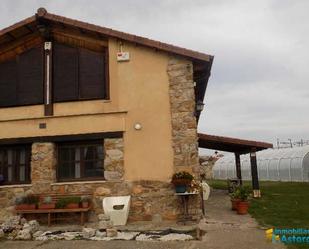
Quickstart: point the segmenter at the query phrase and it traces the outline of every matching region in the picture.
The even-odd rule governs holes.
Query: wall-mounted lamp
[[[204,108],[205,104],[200,100],[198,102],[197,100],[196,107],[196,111],[201,112]]]
[[[141,130],[142,129],[142,125],[140,123],[136,123],[134,126],[134,129],[137,130]]]

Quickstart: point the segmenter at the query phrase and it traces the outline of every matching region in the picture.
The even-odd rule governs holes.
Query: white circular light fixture
[[[134,129],[137,130],[141,130],[142,129],[142,125],[140,123],[136,123],[134,126]]]

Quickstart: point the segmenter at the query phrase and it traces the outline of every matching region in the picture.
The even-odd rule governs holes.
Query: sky
[[[45,7],[49,12],[154,39],[206,53],[215,56],[212,71],[205,98],[205,107],[199,122],[199,132],[275,143],[278,137],[281,141],[291,140],[296,141],[302,139],[309,140],[309,61],[309,0],[303,0],[184,0],[122,0],[107,1],[103,0],[60,0],[45,1],[31,0],[0,0],[0,30],[22,19],[33,15],[39,7]]]

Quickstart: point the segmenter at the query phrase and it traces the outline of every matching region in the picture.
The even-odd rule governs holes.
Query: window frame
[[[108,47],[102,46],[101,45],[101,50],[99,50],[91,49],[86,47],[74,46],[65,42],[61,42],[55,41],[54,43],[53,41],[52,57],[53,55],[52,70],[51,72],[53,79],[51,92],[52,96],[52,103],[60,103],[73,102],[82,101],[103,100],[110,100],[110,91],[109,64],[109,51]],[[56,43],[72,48],[73,48],[77,50],[77,64],[78,62],[77,69],[77,92],[78,96],[76,99],[66,100],[55,100],[55,89],[54,91],[55,84],[54,79],[55,79],[54,75],[55,75],[54,67],[55,59],[55,50],[54,48]],[[104,91],[104,96],[102,97],[95,97],[89,98],[81,97],[80,74],[80,50],[88,50],[93,52],[102,53],[104,57],[103,56],[104,64],[104,68],[101,69],[104,70],[104,82],[102,82]]]
[[[6,155],[9,150],[12,150],[13,155],[12,156],[12,166],[13,178],[11,182],[8,182],[8,179],[2,183],[1,182],[1,186],[18,185],[26,184],[30,184],[31,182],[31,144],[25,144],[23,145],[16,145],[0,146],[0,153],[6,152]],[[21,166],[25,166],[25,181],[16,180],[17,176],[20,171]],[[25,163],[23,164],[20,163],[20,149],[24,149],[25,151]],[[9,165],[6,157],[6,160],[4,163],[0,161],[0,165],[1,171],[5,169],[6,166],[7,170]],[[4,176],[4,170],[3,172],[3,178]]]
[[[56,147],[57,151],[56,157],[57,161],[56,170],[56,181],[59,182],[69,182],[90,181],[95,181],[99,180],[102,181],[106,180],[104,176],[105,169],[104,166],[105,157],[104,144],[104,139],[100,140],[79,141],[61,142],[57,143]],[[80,158],[78,161],[80,163],[80,178],[64,178],[60,177],[60,149],[63,148],[73,148],[81,150],[81,147],[93,146],[94,145],[98,145],[102,146],[103,150],[103,159],[97,159],[96,162],[100,162],[100,160],[102,164],[103,176],[88,177],[82,176],[85,160],[84,158]],[[69,160],[65,162],[78,162],[76,161],[78,160]]]
[[[1,61],[0,64],[5,62],[12,61],[16,64],[16,92],[16,96],[15,103],[13,104],[0,105],[0,109],[2,108],[19,107],[28,106],[43,105],[44,103],[44,72],[45,68],[44,55],[44,48],[43,50],[44,43],[40,43],[26,50],[23,50],[21,53],[17,54],[13,57],[6,60]],[[33,102],[34,103],[26,103],[20,104],[19,95],[20,94],[19,90],[19,86],[24,83],[23,82],[21,78],[20,80],[19,64],[20,56],[25,53],[33,49],[40,49],[41,55],[41,59],[42,63],[41,68],[41,72],[42,80],[41,84],[42,88],[41,96],[41,100]]]

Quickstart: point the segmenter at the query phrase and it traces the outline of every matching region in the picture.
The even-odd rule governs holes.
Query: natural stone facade
[[[193,67],[192,62],[175,57],[171,57],[169,61],[167,71],[169,78],[170,85],[169,86],[169,90],[172,120],[172,134],[174,154],[174,166],[176,171],[183,170],[191,171],[197,175],[199,162],[198,161],[198,148],[197,125],[195,114],[195,100],[193,76]]]
[[[199,179],[199,166],[198,147],[197,124],[195,113],[195,97],[193,77],[193,66],[192,62],[176,57],[171,57],[169,61],[167,71],[169,79],[169,89],[172,124],[172,141],[174,153],[174,167],[175,171],[180,171],[185,170],[193,173]],[[192,198],[189,207],[193,210],[189,210],[190,214],[198,216],[201,214],[201,199],[199,195]]]
[[[123,138],[110,138],[104,140],[104,146],[105,154],[104,167],[108,173],[107,181],[99,181],[99,183],[81,182],[57,183],[56,174],[56,167],[57,163],[56,156],[56,145],[53,143],[32,143],[31,170],[31,184],[11,186],[0,186],[0,221],[12,214],[16,197],[22,196],[28,194],[67,193],[94,193],[94,201],[95,213],[102,213],[102,200],[103,196],[128,194],[127,187],[121,180],[123,177],[124,172],[123,149]]]
[[[56,155],[55,144],[51,143],[32,143],[31,170],[31,178],[32,188],[35,193],[42,193],[51,191],[50,184],[56,182]]]
[[[131,195],[131,205],[129,217],[129,221],[141,221],[157,219],[168,220],[176,220],[183,211],[180,199],[175,194],[173,186],[169,183],[160,181],[126,181],[123,179],[124,169],[124,147],[122,138],[110,138],[104,140],[104,150],[105,154],[104,167],[111,178],[104,181],[64,182],[57,182],[56,177],[56,146],[52,143],[36,143],[32,144],[31,175],[32,183],[27,185],[11,186],[0,186],[0,221],[12,214],[16,197],[31,193],[40,194],[57,193],[61,194],[88,193],[93,193],[92,204],[92,209],[90,217],[91,221],[98,221],[98,215],[103,213],[102,202],[105,197],[112,196]],[[196,199],[190,197],[190,213],[198,217],[200,209]]]
[[[123,139],[121,138],[115,138],[111,139],[105,139],[104,142],[104,149],[105,153],[104,164],[104,175],[106,180],[121,180],[123,179],[124,171],[124,154],[123,156],[124,150]]]

